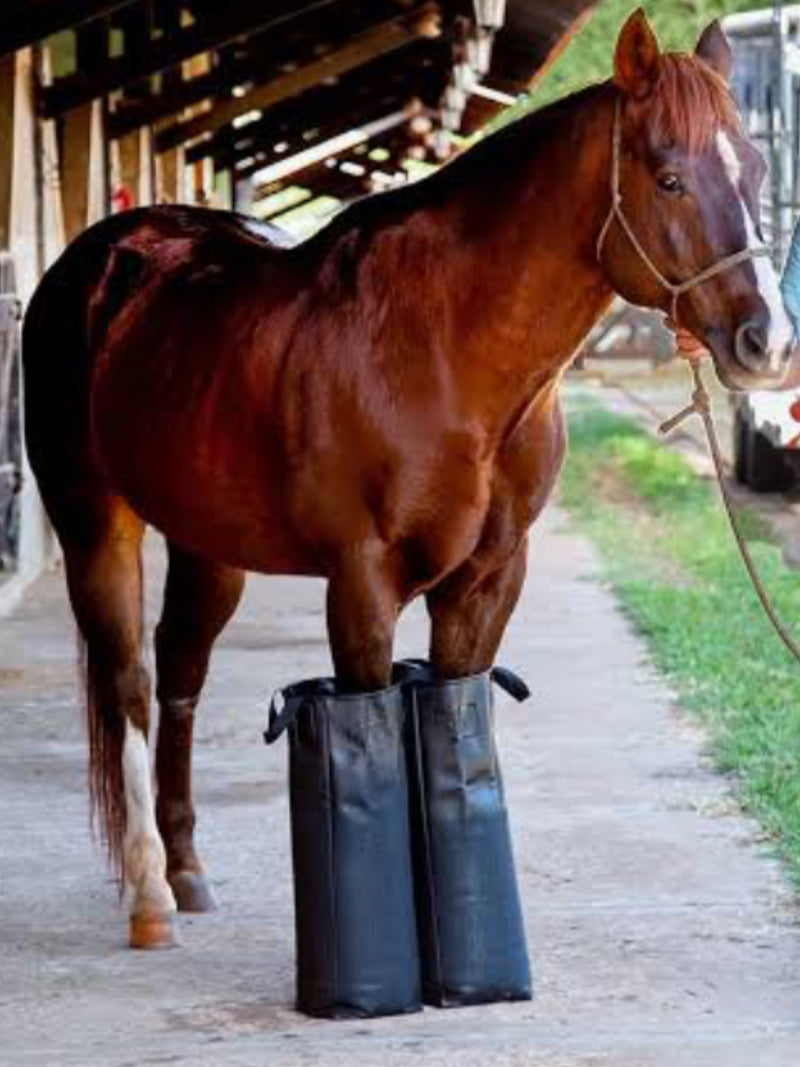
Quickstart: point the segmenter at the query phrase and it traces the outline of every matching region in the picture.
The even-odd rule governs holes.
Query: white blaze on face
[[[125,875],[133,891],[133,913],[167,914],[175,910],[174,897],[166,879],[166,858],[164,846],[156,823],[148,745],[143,733],[126,719],[122,759],[126,809],[126,830],[124,844]]]
[[[777,372],[783,365],[783,355],[793,339],[794,330],[783,303],[778,278],[769,256],[761,255],[753,258],[750,262],[755,272],[757,289],[768,310],[769,316],[768,350],[770,368]],[[719,131],[716,136],[717,149],[740,206],[746,235],[747,249],[759,249],[765,247],[756,234],[755,226],[741,189],[741,164],[730,138],[726,132]]]

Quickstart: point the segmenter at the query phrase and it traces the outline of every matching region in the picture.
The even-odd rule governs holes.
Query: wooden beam
[[[287,184],[304,184],[308,175],[318,172],[324,173],[328,168],[325,162],[330,159],[339,157],[361,145],[367,146],[366,156],[370,150],[380,146],[390,136],[396,136],[398,129],[405,126],[414,111],[406,109],[394,112],[361,127],[356,138],[349,136],[350,130],[342,137],[331,138],[327,141],[259,169],[267,171],[254,193],[255,200],[271,195],[276,186]]]
[[[139,0],[65,0],[59,3],[32,3],[28,0],[4,0],[0,30],[0,55],[9,53],[27,46],[55,33],[72,28],[88,21],[137,4]]]
[[[145,100],[135,101],[121,100],[110,117],[109,136],[113,139],[119,138],[143,125],[149,125],[179,112],[184,108],[221,94],[227,89],[249,78],[247,67],[238,64],[228,67],[216,68],[208,73],[184,80]],[[172,69],[167,73],[171,74],[180,67]]]
[[[186,150],[187,162],[213,155],[218,169],[234,164],[240,159],[265,149],[271,150],[275,142],[288,141],[290,151],[296,151],[403,106],[409,99],[409,93],[381,92],[382,86],[361,83],[349,86],[350,92],[343,92],[344,86],[324,87],[269,110],[261,121],[239,130],[228,127],[214,138],[198,142]],[[306,136],[313,130],[313,137]]]
[[[88,77],[93,77],[103,70],[108,61],[110,45],[110,27],[107,20],[98,20],[81,27],[76,34],[76,60],[78,68]]]
[[[357,112],[343,107],[339,118],[320,125],[314,137],[310,139],[303,138],[299,143],[296,139],[291,145],[290,152],[296,152],[305,150],[333,139],[356,127],[367,125],[384,115],[401,109],[408,102],[402,97],[379,98],[369,107],[362,106]],[[250,148],[239,150],[233,161],[237,178],[241,179],[257,172],[285,157],[272,151],[272,139],[266,137],[261,143]],[[244,166],[235,165],[253,155],[253,161]],[[226,156],[221,163],[230,165]]]
[[[124,35],[124,54],[136,65],[142,64],[153,40],[154,25],[152,0],[143,0],[142,7],[127,10],[119,17],[118,24]],[[151,78],[144,77],[128,83],[126,93],[135,98],[141,99],[149,97],[151,90]]]
[[[260,84],[276,76],[284,65],[294,59],[294,48],[286,43],[286,35],[291,36],[294,28],[289,23],[287,35],[271,31],[250,33],[246,41],[246,53],[235,43],[218,50],[218,63],[211,71],[182,80],[172,76],[181,73],[181,66],[169,68],[164,74],[160,91],[147,100],[123,99],[117,102],[109,130],[110,137],[116,138],[141,125],[151,125],[167,117],[177,118],[183,109],[215,97],[227,95],[233,87],[242,84]],[[314,19],[300,25],[300,30],[310,23],[315,39],[328,41],[332,47],[345,36],[344,29],[352,26],[347,36],[351,36],[361,28],[364,21],[360,14],[355,25],[349,20],[342,25],[341,13],[336,4],[330,7],[329,0],[324,0],[313,7]],[[307,6],[299,12],[300,16],[310,14]],[[305,57],[297,55],[298,62]]]
[[[445,74],[438,53],[439,45],[431,47],[432,42],[421,41],[415,45],[366,67],[359,68],[337,80],[335,85],[321,84],[298,96],[282,102],[268,109],[260,120],[240,129],[228,126],[210,138],[195,142],[187,151],[187,159],[199,159],[211,153],[218,168],[265,150],[269,156],[276,142],[288,142],[291,150],[296,151],[320,139],[320,128],[334,126],[339,133],[343,122],[350,122],[351,126],[363,121],[365,111],[369,120],[382,110],[384,114],[416,97],[433,105],[438,103]]]
[[[257,34],[248,40],[249,55],[245,58],[229,55],[224,65],[220,64],[208,73],[166,85],[166,79],[181,71],[179,66],[165,73],[161,91],[144,100],[122,98],[116,104],[115,110],[110,117],[109,136],[115,139],[142,125],[151,125],[165,118],[176,116],[183,109],[214,97],[227,96],[234,86],[242,84],[260,85],[279,76],[278,67],[288,58],[274,47],[274,36]],[[253,55],[254,44],[268,39],[273,46],[266,57],[259,51]],[[430,81],[430,66],[421,67],[413,72],[415,77],[427,76]],[[402,72],[403,77],[408,77],[407,67],[397,64],[397,73]],[[430,62],[430,53],[425,52],[426,59]],[[393,64],[390,69],[395,73]]]
[[[219,130],[241,115],[254,110],[262,110],[304,92],[326,79],[340,76],[368,62],[419,39],[439,36],[439,6],[426,2],[416,7],[406,15],[383,23],[359,35],[343,47],[252,90],[244,96],[223,101],[206,113],[174,124],[159,133],[156,140],[156,151],[163,151]]]
[[[256,155],[256,162],[236,172],[244,176],[270,163],[284,153],[275,153],[274,146],[280,142],[288,143],[288,152],[295,152],[398,108],[416,99],[435,105],[441,95],[442,69],[438,64],[429,64],[430,48],[416,49],[414,58],[420,61],[418,66],[412,66],[408,53],[397,53],[403,62],[391,58],[375,65],[375,77],[366,77],[363,68],[339,80],[335,86],[321,86],[268,110],[263,119],[240,130],[227,127],[212,139],[198,142],[187,150],[187,157],[200,158],[209,152],[213,153],[216,167],[235,165]]]
[[[177,34],[151,40],[148,48],[138,56],[126,54],[108,61],[103,71],[92,77],[81,71],[57,80],[41,94],[43,111],[46,117],[54,116],[95,98],[106,95],[142,78],[160,72],[196,55],[219,47],[247,34],[273,29],[333,0],[319,0],[299,7],[290,0],[274,0],[269,4],[241,3],[231,8],[231,0],[212,9],[214,15],[205,13],[196,23]]]

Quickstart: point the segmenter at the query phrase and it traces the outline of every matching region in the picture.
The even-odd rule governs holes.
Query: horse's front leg
[[[492,665],[510,617],[517,603],[525,578],[527,566],[527,535],[503,562],[492,567],[478,556],[467,561],[443,582],[428,594],[427,601],[432,623],[430,657],[436,674],[442,679],[463,677],[488,670]]]
[[[418,848],[416,876],[423,978],[427,1003],[450,1005],[531,998],[530,972],[498,756],[494,740],[492,680],[489,670],[524,580],[526,557],[524,540],[502,560],[477,556],[466,563],[427,598],[432,618],[431,656],[435,677],[425,677],[410,690],[415,711],[413,745],[414,790]]]
[[[329,635],[337,682],[335,689],[328,678],[310,679],[283,690],[284,713],[295,718],[291,738],[291,798],[297,944],[297,1004],[301,1010],[319,1017],[363,1017],[413,1011],[419,1008],[419,964],[416,935],[405,748],[406,709],[402,687],[391,685],[393,640],[399,600],[383,546],[373,543],[346,548],[335,562],[330,575],[327,602]]]
[[[329,640],[337,680],[341,687],[350,692],[370,692],[387,687],[391,681],[393,644],[400,604],[400,600],[394,573],[383,545],[356,545],[342,553],[329,580],[327,600],[327,617]]]

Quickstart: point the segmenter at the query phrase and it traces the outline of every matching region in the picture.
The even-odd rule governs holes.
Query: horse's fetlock
[[[166,878],[167,866],[166,850],[160,838],[156,835],[141,832],[128,834],[125,840],[125,870],[126,880],[133,891],[133,905],[132,910],[134,914],[170,912],[176,910],[174,896]]]

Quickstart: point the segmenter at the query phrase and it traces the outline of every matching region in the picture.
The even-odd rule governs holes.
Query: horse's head
[[[667,310],[710,349],[722,384],[734,390],[780,387],[788,374],[794,334],[781,298],[777,276],[765,251],[759,223],[759,191],[767,169],[758,151],[743,134],[729,84],[732,62],[731,48],[717,21],[701,35],[694,55],[662,52],[642,10],[635,12],[623,27],[616,47],[614,77],[618,98],[615,134],[618,150],[616,188],[620,195],[617,212],[610,215],[597,250],[614,290],[632,303]]]

